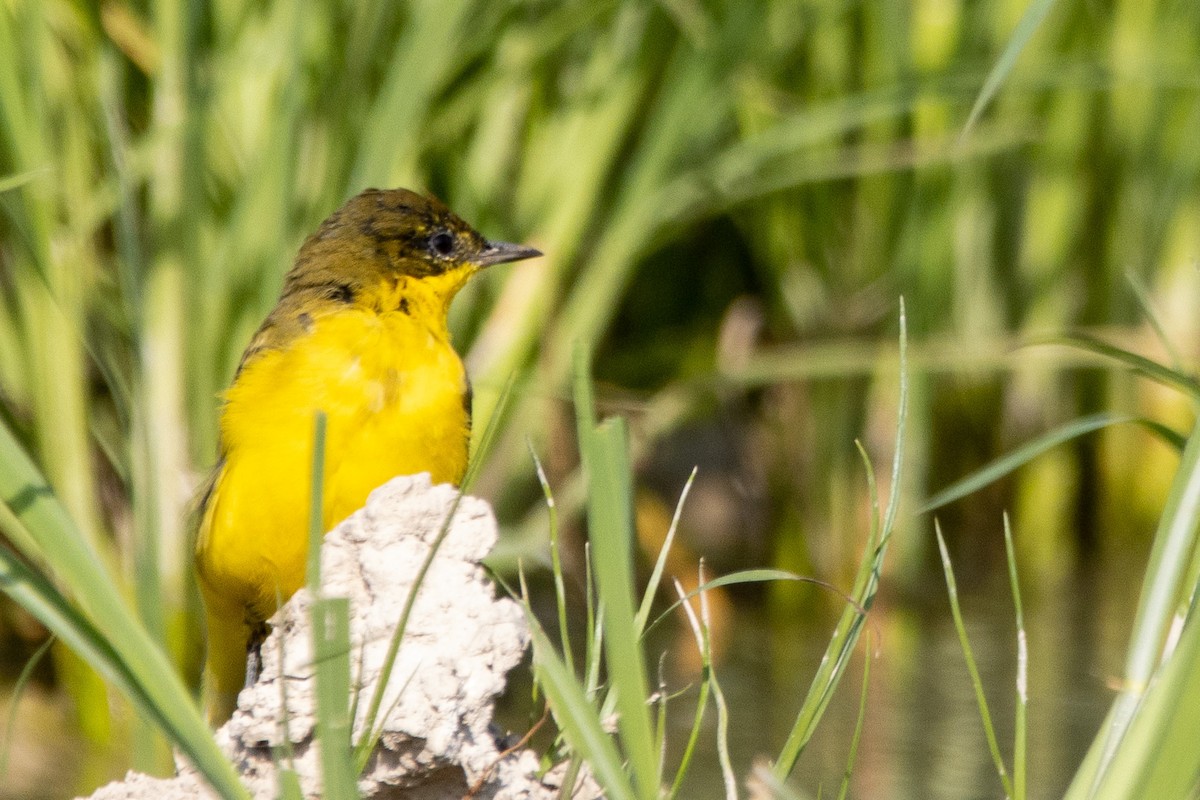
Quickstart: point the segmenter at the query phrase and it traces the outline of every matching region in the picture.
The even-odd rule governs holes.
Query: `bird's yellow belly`
[[[284,350],[266,353],[247,365],[229,392],[222,418],[224,461],[202,528],[197,560],[206,595],[218,595],[222,603],[248,608],[252,618],[265,619],[305,581],[314,420],[318,409],[327,414],[323,527],[326,531],[364,504],[369,492],[395,476],[429,471],[434,482],[459,483],[466,469],[470,414],[465,406],[466,380],[461,362],[445,338],[417,324],[407,315],[349,311],[319,320],[313,333]]]

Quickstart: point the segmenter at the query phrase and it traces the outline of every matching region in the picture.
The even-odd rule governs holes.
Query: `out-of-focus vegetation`
[[[496,563],[545,559],[546,519],[526,440],[541,454],[568,528],[582,507],[569,394],[570,355],[577,342],[594,354],[601,409],[630,414],[645,526],[672,505],[693,464],[701,469],[680,530],[684,546],[721,570],[770,564],[848,585],[870,513],[854,438],[886,461],[894,432],[896,297],[904,295],[909,313],[911,388],[905,492],[917,500],[1057,423],[1107,409],[1142,413],[1181,429],[1192,421],[1187,403],[1068,347],[1018,347],[1036,337],[1078,328],[1167,361],[1137,298],[1144,289],[1185,366],[1196,358],[1199,242],[1200,10],[1184,2],[1061,2],[1050,9],[972,129],[962,132],[982,86],[1027,10],[1025,2],[650,2],[301,2],[0,0],[0,416],[38,462],[73,521],[186,677],[194,680],[200,651],[189,570],[188,500],[214,458],[216,406],[248,337],[274,302],[281,277],[304,235],[348,196],[370,185],[429,189],[491,236],[538,245],[546,259],[491,271],[459,298],[451,321],[474,378],[477,418],[488,419],[510,375],[516,386],[475,491],[496,503],[509,533]],[[1010,509],[1033,599],[1076,565],[1133,547],[1158,519],[1177,456],[1146,431],[1128,426],[1075,440],[941,514],[963,585],[1005,572],[999,510]],[[81,738],[76,783],[51,792],[86,788],[136,763],[162,766],[164,752],[65,647],[36,670],[33,697],[68,698]],[[896,584],[919,593],[936,561],[926,520],[902,517],[890,570]],[[12,680],[46,634],[16,607],[2,608],[3,671]],[[790,586],[759,597],[781,623],[812,600]]]

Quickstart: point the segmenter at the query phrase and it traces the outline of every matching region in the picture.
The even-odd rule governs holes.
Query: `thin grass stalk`
[[[430,544],[429,550],[415,576],[380,669],[378,681],[370,699],[363,722],[361,735],[354,748],[354,756],[357,774],[362,772],[382,734],[387,714],[380,718],[379,713],[409,620],[417,598],[433,561],[449,533],[464,492],[472,483],[476,474],[481,454],[486,454],[494,438],[497,418],[503,410],[503,403],[489,420],[476,452],[469,462],[462,484],[437,534]],[[511,385],[511,379],[502,395],[502,401],[506,403]]]
[[[368,704],[361,735],[354,749],[354,758],[356,765],[356,774],[362,772],[382,734],[387,715],[379,716],[382,704],[407,626],[418,595],[434,559],[450,530],[450,526],[462,496],[460,492],[455,499],[415,577],[383,661],[377,685]]]
[[[626,773],[623,761],[611,736],[605,732],[601,718],[585,688],[574,674],[569,672],[550,642],[530,606],[522,572],[522,607],[530,624],[535,676],[546,697],[559,728],[574,753],[586,763],[609,797],[631,800],[639,796]]]
[[[671,800],[678,797],[683,782],[687,775],[696,750],[703,724],[703,719],[711,689],[710,683],[711,667],[705,667],[702,671],[698,697],[693,715],[693,720],[687,742],[667,796]],[[686,594],[680,601],[686,607]],[[677,585],[677,593],[682,587]]]
[[[665,676],[665,667],[668,653],[663,652],[659,659],[657,674],[657,687],[654,695],[651,699],[656,707],[657,713],[655,719],[655,732],[659,771],[655,781],[656,786],[663,787],[667,754],[668,734],[668,705],[670,697]]]
[[[1111,344],[1087,333],[1074,332],[1047,339],[1048,344],[1063,344],[1102,356],[1104,358],[1126,366],[1138,373],[1169,387],[1182,391],[1188,395],[1196,402],[1200,402],[1200,381],[1186,372],[1166,366],[1148,358]]]
[[[1140,421],[1135,417],[1125,414],[1102,412],[1076,419],[1039,436],[959,480],[927,499],[917,511],[922,514],[928,513],[969,495],[1011,473],[1053,448],[1082,436],[1114,425]]]
[[[14,174],[7,175],[0,179],[0,193],[10,192],[23,186],[35,180],[50,177],[51,169],[47,164],[41,167]]]
[[[710,666],[710,675],[714,704],[717,710],[717,748],[727,800],[737,800],[738,796],[736,776],[733,770],[729,742],[730,715],[726,701],[715,671]],[[711,616],[706,593],[701,592],[700,599],[705,645],[709,653],[709,661],[711,665]],[[700,564],[700,571],[703,578],[703,564]]]
[[[860,445],[866,475],[871,506],[871,531],[868,537],[866,553],[859,567],[852,596],[854,603],[843,611],[817,672],[772,771],[781,784],[788,777],[812,735],[844,673],[850,655],[859,637],[878,588],[883,562],[894,528],[900,495],[908,401],[907,328],[905,305],[901,297],[899,320],[899,389],[897,427],[892,463],[890,495],[886,509],[880,521],[878,496],[873,469]]]
[[[182,577],[190,567],[190,550],[184,524],[188,497],[181,485],[190,468],[185,390],[188,385],[185,357],[189,344],[214,333],[185,328],[190,315],[186,296],[189,279],[186,266],[197,262],[193,232],[200,216],[194,210],[201,199],[194,173],[201,160],[196,139],[190,132],[197,102],[190,72],[194,67],[195,15],[176,0],[157,0],[151,7],[161,61],[152,88],[151,124],[155,133],[148,213],[153,257],[146,259],[136,294],[128,299],[134,312],[140,397],[138,403],[143,416],[134,433],[137,448],[131,457],[143,459],[146,476],[138,496],[143,526],[140,532],[142,559],[168,578],[158,590],[176,598],[182,594]],[[121,186],[128,187],[134,177],[121,174]],[[136,232],[128,232],[135,239],[124,246],[128,253],[136,244]],[[121,213],[127,227],[134,224],[128,211]]]
[[[673,516],[642,598],[641,604],[635,617],[635,625],[639,636],[645,632],[646,624],[664,572],[667,559],[676,534],[684,505],[698,473],[698,467],[693,467],[677,501]]]
[[[308,547],[306,563],[306,582],[309,590],[315,599],[321,593],[321,547],[325,531],[324,527],[323,496],[325,479],[327,415],[323,410],[317,410],[314,414],[314,419],[312,440],[313,445],[310,475],[310,501],[308,534]]]
[[[969,138],[982,114],[1011,72],[1020,54],[1027,46],[1055,4],[1055,0],[1031,0],[999,58],[987,77],[971,110],[959,138],[960,146]]]
[[[474,4],[466,3],[447,5],[436,0],[421,0],[408,5],[408,19],[392,51],[384,83],[360,133],[361,143],[347,186],[352,193],[379,183],[387,185],[411,185],[419,178],[417,160],[421,143],[417,134],[439,89],[461,65],[458,60],[465,44],[464,27]],[[407,134],[398,138],[397,130]]]
[[[102,54],[100,81],[109,166],[116,179],[118,196],[114,222],[120,324],[127,325],[133,342],[148,345],[137,353],[136,361],[142,368],[135,368],[129,387],[119,386],[114,378],[107,378],[118,416],[128,429],[128,440],[113,447],[109,459],[126,466],[132,516],[132,554],[126,579],[134,588],[137,611],[148,632],[180,662],[184,648],[181,637],[169,637],[169,631],[181,609],[180,598],[184,597],[184,513],[178,479],[186,473],[183,419],[178,417],[169,429],[150,430],[162,397],[153,397],[149,387],[164,377],[154,371],[154,366],[164,366],[168,382],[174,374],[168,365],[156,365],[153,356],[146,361],[147,351],[162,344],[145,342],[141,329],[144,298],[140,278],[148,269],[139,233],[141,222],[135,199],[135,177],[127,160],[128,134],[124,120],[126,113],[118,84],[120,73],[116,58],[106,52]],[[150,752],[133,760],[143,768],[161,772],[171,764],[170,752],[161,739],[156,741],[148,731],[137,731],[138,750]],[[182,407],[181,387],[175,385],[177,406]],[[176,457],[167,463],[161,456],[169,451]],[[125,447],[129,452],[119,453],[116,447]]]
[[[569,752],[569,759],[564,771],[558,795],[559,800],[569,800],[574,794],[575,785],[585,761],[581,752],[564,744],[563,734],[561,730],[554,744],[555,750],[561,753],[564,749]],[[525,571],[522,563],[518,562],[517,571],[520,589],[519,600],[527,615],[533,617]],[[533,688],[533,694],[535,701],[542,689],[540,682],[535,677]],[[585,696],[588,702],[592,702],[592,697],[585,692]],[[565,674],[574,674],[574,670],[567,670]],[[547,707],[553,711],[547,699]]]
[[[1185,373],[1185,362],[1181,353],[1167,332],[1166,327],[1151,295],[1151,291],[1142,278],[1131,269],[1125,269],[1124,275],[1126,282],[1133,293],[1143,316],[1154,332],[1157,339],[1166,351],[1170,363],[1170,367],[1173,371],[1181,374]]]
[[[42,575],[30,568],[27,561],[0,542],[0,587],[7,596],[45,626],[53,636],[94,669],[104,679],[124,692],[140,711],[166,728],[169,722],[131,666],[113,646],[98,627]]]
[[[587,639],[585,653],[586,674],[584,683],[588,698],[594,701],[600,689],[600,676],[603,657],[604,625],[604,601],[597,598],[596,594],[591,543],[586,541],[585,546],[586,621]]]
[[[323,796],[345,800],[357,796],[350,737],[352,720],[348,712],[350,703],[349,624],[349,601],[344,598],[325,598],[322,590],[321,551],[325,529],[323,503],[325,479],[327,415],[319,409],[314,415],[312,459],[310,478],[310,506],[306,582],[310,597],[310,619],[316,688],[316,728],[319,745]],[[289,713],[284,705],[283,713],[285,721]]]
[[[291,716],[288,693],[288,680],[282,679],[278,681],[279,687],[281,744],[272,751],[273,760],[279,772],[280,794],[286,796],[292,792],[292,787],[299,791],[299,776],[296,770],[295,759],[295,750],[291,736],[290,725]],[[286,648],[284,631],[280,629],[277,638],[276,657],[281,666],[285,664]],[[282,598],[277,596],[277,605],[282,606]]]
[[[873,470],[860,444],[856,443],[864,460],[872,513],[871,531],[868,537],[866,554],[859,566],[851,596],[852,603],[843,611],[795,721],[773,770],[779,782],[786,780],[821,718],[844,671],[869,606],[858,601],[865,598],[872,584],[871,571],[876,568],[873,563],[881,554],[878,498]]]
[[[1014,545],[1009,516],[1005,512],[1004,525],[1006,556],[1013,598],[1017,638],[1017,669],[1014,728],[1013,759],[1013,791],[1012,800],[1025,800],[1027,794],[1026,775],[1027,710],[1028,702],[1028,647]]]
[[[699,616],[687,600],[688,596],[676,578],[674,586],[700,653],[705,683],[710,689],[717,712],[717,741],[718,759],[721,769],[726,800],[737,800],[736,778],[732,770],[728,742],[728,707],[720,688],[712,662],[710,630],[706,593],[701,591],[699,595],[701,610]],[[705,585],[703,566],[702,562],[699,567],[699,584]],[[681,767],[675,778],[678,784],[684,774]]]
[[[1185,622],[1193,616],[1200,598],[1200,547],[1193,553],[1183,580],[1183,586],[1187,588],[1187,592],[1178,605],[1168,633],[1167,639],[1163,652],[1164,661],[1173,653]]]
[[[838,800],[845,800],[849,791],[851,778],[855,764],[865,720],[869,687],[871,663],[873,658],[871,636],[868,631],[865,650],[862,685],[858,712],[847,761],[838,795]]]
[[[534,463],[537,476],[545,497],[548,515],[551,563],[551,568],[554,584],[557,616],[562,653],[567,668],[570,672],[575,673],[574,655],[568,626],[564,574],[561,558],[557,511],[555,500],[543,467],[534,450],[531,442],[528,442],[530,455]]]
[[[55,638],[52,634],[43,642],[25,662],[12,688],[9,698],[9,708],[5,725],[4,737],[0,746],[0,777],[8,775],[9,758],[14,744],[14,734],[20,702],[36,668],[55,642]]]
[[[935,518],[935,533],[941,558],[953,620],[975,695],[989,750],[997,773],[1003,786],[1006,797],[1013,797],[1013,786],[1003,759],[999,746],[982,682],[963,620],[959,602],[957,586],[950,557],[938,522]]]
[[[697,118],[698,102],[703,95],[701,85],[710,78],[706,70],[689,61],[678,47],[671,55],[666,71],[671,91],[658,98],[646,124],[647,137],[621,184],[613,215],[605,229],[592,259],[578,278],[564,305],[556,330],[550,337],[551,350],[547,357],[547,378],[551,386],[564,386],[570,375],[571,363],[569,346],[574,347],[581,344],[591,351],[616,312],[618,299],[626,286],[639,256],[656,231],[648,224],[662,200],[659,189],[666,183],[679,148],[713,124],[712,118]]]

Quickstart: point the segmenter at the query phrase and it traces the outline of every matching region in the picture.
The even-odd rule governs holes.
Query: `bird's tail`
[[[207,591],[202,582],[205,598],[207,635],[207,651],[203,683],[203,700],[208,722],[215,728],[227,721],[236,708],[238,693],[244,687],[250,630],[245,621],[245,609]]]

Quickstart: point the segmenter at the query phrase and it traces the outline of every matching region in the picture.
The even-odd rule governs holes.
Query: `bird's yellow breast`
[[[443,324],[428,324],[433,315],[397,310],[381,313],[357,305],[307,321],[312,331],[284,348],[265,352],[246,364],[227,394],[221,423],[225,459],[208,505],[197,552],[202,581],[224,599],[239,600],[262,620],[304,583],[315,413],[321,409],[327,416],[324,505],[324,526],[327,530],[364,504],[368,493],[394,476],[429,471],[434,482],[460,482],[466,468],[469,431],[466,376],[461,361],[451,346]]]

